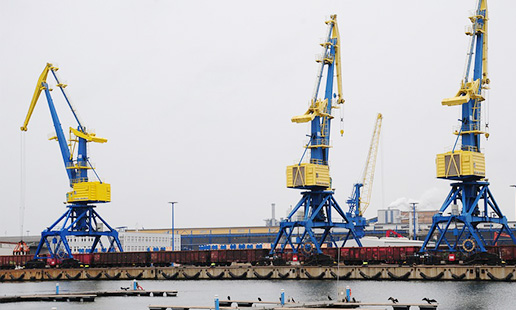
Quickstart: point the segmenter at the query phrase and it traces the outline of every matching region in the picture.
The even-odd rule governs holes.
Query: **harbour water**
[[[1,304],[0,309],[5,310],[51,309],[64,310],[72,309],[105,310],[121,309],[130,310],[147,310],[149,305],[187,305],[208,306],[213,304],[214,295],[218,295],[221,300],[231,296],[231,300],[255,300],[259,297],[265,301],[278,301],[281,289],[285,289],[285,296],[293,298],[296,302],[328,300],[328,295],[335,298],[339,287],[350,286],[354,297],[358,300],[366,302],[387,302],[389,297],[395,297],[401,302],[411,302],[418,303],[425,297],[436,299],[440,305],[438,309],[460,310],[507,309],[516,309],[516,304],[513,297],[516,287],[516,283],[496,282],[457,282],[443,281],[439,282],[401,281],[344,281],[296,280],[288,281],[234,280],[161,281],[143,280],[138,283],[145,289],[178,290],[178,297],[99,297],[92,303],[58,302],[36,302]],[[73,292],[99,290],[115,290],[132,285],[128,279],[120,281],[59,281],[60,292]],[[55,292],[55,282],[0,283],[0,295],[24,295],[50,293]]]

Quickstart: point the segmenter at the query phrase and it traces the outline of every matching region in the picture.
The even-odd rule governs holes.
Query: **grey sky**
[[[424,208],[439,208],[449,189],[449,182],[435,179],[435,155],[453,145],[454,137],[451,133],[461,109],[441,106],[440,100],[455,95],[462,75],[468,41],[463,31],[474,0],[401,1],[359,1],[91,1],[87,2],[41,1],[0,1],[0,54],[3,64],[0,80],[2,161],[0,235],[19,233],[20,177],[20,130],[38,77],[46,62],[55,62],[60,68],[59,74],[69,85],[67,90],[87,126],[110,141],[105,145],[90,145],[90,154],[101,178],[112,185],[112,203],[98,206],[99,213],[113,226],[170,227],[170,208],[166,201],[180,201],[176,208],[176,225],[182,227],[263,225],[262,219],[270,216],[270,203],[276,202],[278,216],[284,216],[288,207],[297,203],[300,191],[285,188],[285,168],[300,158],[308,126],[290,123],[291,116],[304,113],[311,95],[316,71],[315,54],[320,52],[319,42],[326,30],[325,17],[337,13],[342,43],[341,53],[345,110],[344,138],[338,134],[339,124],[333,121],[331,169],[337,199],[343,207],[363,169],[376,113],[385,114],[372,201],[367,217],[374,217],[377,209],[412,200],[420,201]],[[510,220],[515,216],[515,192],[508,184],[516,183],[514,155],[516,150],[512,135],[516,107],[512,102],[515,42],[512,37],[514,1],[490,1],[489,6],[489,73],[492,83],[489,100],[490,139],[482,142],[487,160],[487,172],[495,198]],[[64,201],[68,183],[56,142],[46,140],[53,129],[45,100],[41,97],[26,134],[27,185],[25,230],[37,233],[57,219],[65,210]],[[59,93],[53,91],[64,128],[74,125]]]

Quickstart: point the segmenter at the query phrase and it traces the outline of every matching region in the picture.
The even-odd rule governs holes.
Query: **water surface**
[[[5,310],[51,309],[64,310],[72,309],[105,310],[121,309],[128,310],[147,310],[149,304],[172,305],[185,305],[208,306],[213,304],[214,295],[219,295],[221,300],[230,296],[232,300],[255,300],[259,297],[265,301],[277,301],[283,288],[287,298],[292,297],[296,302],[328,300],[328,295],[335,299],[339,287],[351,286],[353,296],[358,300],[366,302],[386,302],[389,297],[395,297],[401,302],[419,302],[425,297],[436,299],[440,305],[438,309],[460,310],[465,309],[475,310],[492,309],[516,309],[516,302],[513,296],[516,291],[516,283],[494,282],[425,282],[415,281],[411,282],[393,281],[358,281],[284,280],[203,280],[192,281],[182,280],[154,281],[150,280],[143,280],[138,283],[147,290],[178,290],[178,297],[97,297],[94,303],[58,302],[39,302],[0,304],[0,309]],[[60,281],[60,292],[75,292],[97,290],[117,290],[121,287],[131,286],[131,280],[121,280],[119,281]],[[0,283],[0,295],[19,295],[55,292],[55,282],[25,282],[21,283]]]

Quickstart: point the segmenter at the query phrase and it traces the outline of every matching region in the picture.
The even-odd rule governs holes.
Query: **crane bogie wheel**
[[[474,240],[469,238],[467,239],[465,239],[462,243],[462,247],[464,250],[465,251],[469,253],[473,251],[476,247],[476,244]]]
[[[302,244],[301,249],[303,253],[303,254],[307,255],[307,256],[312,254],[315,251],[315,247],[314,243],[310,242],[305,242],[307,243]]]

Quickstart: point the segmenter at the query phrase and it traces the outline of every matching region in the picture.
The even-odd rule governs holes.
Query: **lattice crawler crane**
[[[271,249],[271,255],[289,250],[296,253],[300,251],[306,255],[322,254],[321,248],[326,241],[337,247],[333,231],[336,227],[348,232],[345,239],[354,238],[360,246],[360,241],[355,231],[354,224],[349,215],[341,209],[334,196],[334,192],[331,188],[331,182],[329,166],[330,134],[330,128],[332,117],[332,109],[337,108],[343,103],[341,86],[340,47],[341,43],[338,30],[336,15],[332,15],[326,23],[328,27],[328,31],[324,41],[321,45],[323,50],[322,55],[318,60],[319,66],[315,87],[309,108],[305,114],[293,117],[291,122],[300,123],[310,123],[311,132],[304,152],[298,164],[287,167],[287,187],[303,190],[301,199],[288,215],[286,219],[281,222],[279,232]],[[324,75],[325,77],[325,84],[322,91],[323,98],[319,98],[319,92]],[[309,159],[303,163],[307,150]],[[337,85],[337,92],[333,92],[335,81]]]
[[[455,181],[439,212],[433,216],[433,223],[420,251],[422,253],[428,250],[433,251],[445,251],[471,253],[486,252],[486,245],[495,244],[504,230],[512,242],[516,244],[516,238],[507,224],[507,220],[495,200],[489,188],[489,183],[485,177],[485,158],[480,147],[480,139],[482,135],[489,137],[481,120],[482,103],[485,99],[484,94],[490,83],[487,72],[487,57],[488,13],[486,0],[479,0],[475,9],[473,16],[469,17],[472,24],[466,31],[467,35],[471,37],[464,76],[461,82],[461,86],[456,96],[442,101],[442,105],[451,106],[460,106],[462,110],[462,116],[459,120],[459,128],[453,133],[457,136],[453,150],[436,156],[437,178]],[[482,236],[480,226],[484,223],[497,227],[498,231],[494,240],[490,241]],[[435,233],[435,246],[428,245]]]
[[[360,238],[365,235],[365,228],[367,224],[367,220],[363,215],[370,203],[371,198],[378,150],[383,116],[379,112],[376,118],[370,145],[362,178],[360,183],[354,183],[353,190],[351,197],[347,201],[349,208],[348,214],[355,224],[355,231]]]
[[[21,130],[26,131],[32,114],[42,91],[45,93],[56,134],[51,140],[57,140],[59,145],[65,169],[69,179],[69,183],[72,190],[66,194],[67,210],[61,217],[41,233],[41,238],[34,257],[33,266],[40,266],[42,262],[37,260],[51,258],[55,263],[74,264],[73,255],[69,243],[69,238],[93,237],[89,251],[93,253],[99,244],[101,250],[110,252],[123,251],[118,236],[118,232],[114,229],[95,211],[95,203],[106,203],[111,201],[111,191],[110,184],[101,181],[90,162],[87,152],[87,143],[91,142],[104,143],[108,140],[98,137],[93,133],[89,132],[80,120],[65,91],[66,85],[60,82],[56,73],[58,68],[49,63],[45,67],[38,80],[26,118]],[[65,136],[50,92],[50,88],[46,81],[49,71],[53,76],[60,90],[77,123],[77,129],[70,127],[70,137],[68,141]],[[92,181],[88,176],[88,169],[93,171],[98,181]],[[44,244],[48,248],[49,256],[41,255]],[[103,238],[107,245],[102,243]]]

